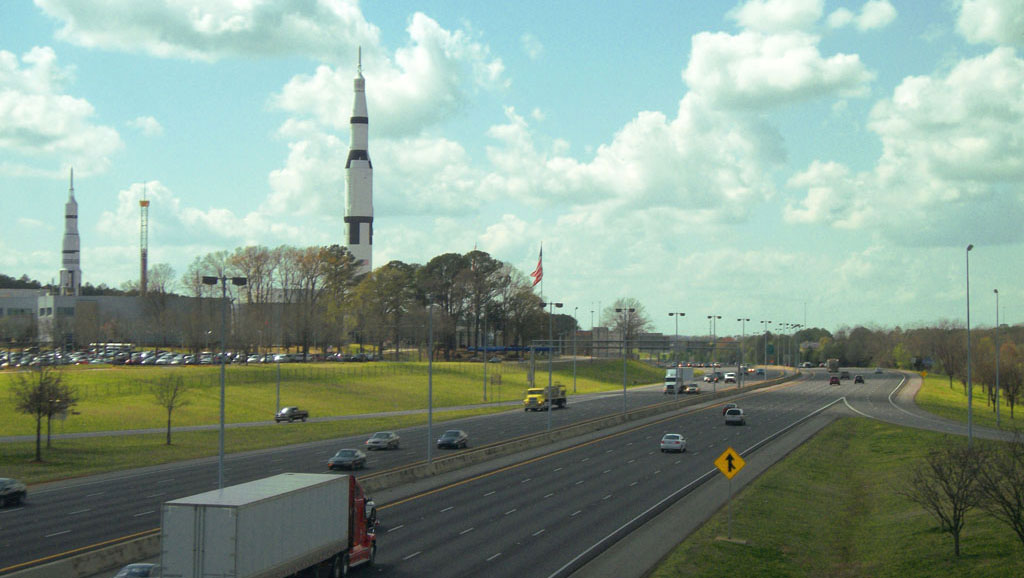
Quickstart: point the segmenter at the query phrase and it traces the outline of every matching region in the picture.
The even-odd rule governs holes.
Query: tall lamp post
[[[686,315],[684,312],[669,312],[667,316],[674,317],[675,321],[675,331],[673,345],[673,361],[675,361],[675,354],[678,349],[678,323],[679,317],[682,317]],[[678,390],[678,383],[677,388]]]
[[[709,323],[709,329],[711,333],[712,342],[711,355],[711,360],[712,374],[716,374],[715,364],[717,340],[717,333],[716,320],[721,319],[721,315],[708,315]],[[713,392],[717,394],[717,381],[712,378]]]
[[[616,313],[625,313],[625,324],[622,333],[623,361],[623,415],[627,410],[627,400],[626,396],[627,388],[627,363],[628,337],[630,325],[630,314],[635,312],[635,308],[615,308]]]
[[[769,320],[762,320],[760,321],[764,326],[764,349],[763,347],[764,355],[764,359],[763,363],[765,367],[765,373],[767,370],[767,351],[768,329],[768,325],[773,322]],[[765,377],[767,380],[767,373],[766,373]]]
[[[220,384],[219,433],[218,470],[218,490],[223,489],[225,421],[225,372],[226,350],[226,325],[227,297],[226,288],[228,279],[236,287],[245,286],[247,282],[246,277],[229,277],[221,275],[219,276],[202,276],[202,283],[206,285],[215,286],[219,281],[222,287],[222,314],[220,334],[221,339],[220,372],[219,380]]]
[[[741,322],[741,339],[739,345],[739,351],[737,371],[738,378],[737,381],[737,388],[741,388],[745,377],[745,372],[742,370],[743,366],[743,346],[745,338],[745,323],[751,320],[748,318],[737,318],[737,321]]]
[[[997,429],[1000,424],[999,391],[1000,385],[1000,351],[999,334],[1000,330],[999,319],[999,294],[998,289],[994,289],[994,293],[996,297],[996,313],[995,336],[996,361],[995,374],[995,399],[996,417]]]
[[[972,395],[973,391],[972,380],[971,347],[970,318],[970,301],[969,278],[969,253],[973,248],[973,244],[969,244],[966,248],[965,254],[966,270],[966,295],[967,317],[967,377],[968,399],[968,447],[972,449],[973,443],[973,427],[972,404]]]
[[[543,307],[547,307],[549,315],[548,355],[549,359],[548,368],[549,372],[548,387],[546,394],[548,415],[547,428],[550,432],[551,426],[551,411],[552,407],[551,398],[552,377],[553,337],[553,308],[559,308],[563,307],[563,303],[559,302],[549,302],[540,304]]]
[[[432,364],[434,353],[433,315],[434,305],[432,301],[428,304],[428,412],[427,435],[427,464],[432,463],[432,450],[434,442],[432,436]]]
[[[577,321],[577,313],[579,308],[577,305],[574,309],[573,318],[574,322],[573,331],[573,392],[575,395],[577,385],[576,366],[577,350],[576,343],[578,330]]]

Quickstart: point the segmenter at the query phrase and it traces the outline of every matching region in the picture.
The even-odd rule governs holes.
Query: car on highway
[[[726,409],[725,416],[725,425],[745,425],[745,415],[743,410],[737,407]]]
[[[728,403],[723,406],[722,411],[722,415],[724,416],[729,409],[735,408],[739,407],[737,403]]]
[[[728,372],[724,374],[724,383],[736,383],[736,374],[732,372]]]
[[[437,448],[453,448],[455,449],[468,447],[468,435],[465,431],[457,429],[446,430],[438,439],[437,442]]]
[[[160,576],[160,570],[157,564],[151,563],[132,563],[121,568],[113,578],[155,578]]]
[[[840,372],[840,379],[850,379],[850,374],[848,371],[844,370]]]
[[[864,378],[863,376],[858,374],[854,378],[854,382],[855,384],[859,383],[863,384],[864,382]]]
[[[398,449],[400,442],[400,436],[396,433],[392,431],[383,431],[374,433],[365,443],[366,450],[389,449]]]
[[[880,367],[876,367],[874,370],[875,375],[876,374],[879,374],[883,373],[882,369]]]
[[[696,384],[690,384],[684,387],[684,393],[689,394],[699,394],[700,392],[699,386]]]
[[[686,451],[686,439],[683,435],[676,433],[666,433],[662,438],[660,442],[660,452],[677,452],[681,453]]]
[[[765,374],[765,369],[763,368],[757,368],[755,373],[759,376],[764,376]]]
[[[328,461],[328,470],[347,469],[351,470],[364,468],[366,464],[366,454],[358,449],[346,448],[337,451]]]
[[[842,385],[838,376],[831,376],[829,379],[829,385]]]
[[[24,501],[27,496],[27,490],[25,484],[13,478],[0,478],[0,508],[9,505],[19,505]]]
[[[298,420],[305,422],[308,417],[308,411],[300,409],[297,407],[283,407],[275,416],[275,422],[279,423],[283,421],[291,422]]]

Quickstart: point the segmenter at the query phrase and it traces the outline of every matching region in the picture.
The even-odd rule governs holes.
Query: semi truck
[[[685,386],[694,381],[694,369],[691,367],[671,367],[666,369],[663,392],[667,394],[680,393]]]
[[[376,507],[353,476],[331,474],[286,473],[165,502],[161,511],[161,575],[168,578],[205,578],[230,576],[234,578],[286,578],[301,572],[338,577],[346,575],[350,567],[374,563],[376,555]]]
[[[553,405],[563,409],[567,404],[567,394],[566,389],[563,385],[555,384],[555,385],[540,387],[534,387],[527,389],[525,397],[523,401],[524,407],[524,411],[535,411],[546,410]]]
[[[827,358],[827,371],[830,373],[835,373],[839,371],[839,359],[835,358]]]

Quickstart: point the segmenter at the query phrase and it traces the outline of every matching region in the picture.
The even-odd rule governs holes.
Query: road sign
[[[745,466],[745,462],[739,454],[730,447],[714,462],[718,468],[730,481],[737,472]]]

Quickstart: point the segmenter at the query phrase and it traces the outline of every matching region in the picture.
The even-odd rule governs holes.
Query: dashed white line
[[[608,494],[603,497],[602,500],[607,500],[611,498],[612,496],[612,494]]]
[[[54,533],[45,535],[46,538],[48,538],[70,533],[70,530],[65,530],[58,532]]]
[[[586,458],[581,459],[581,462],[585,462],[589,460],[591,458],[587,457],[584,457]]]
[[[631,487],[637,485],[638,482],[636,481],[633,482],[628,485]]]
[[[140,517],[153,514],[155,513],[155,510],[149,510],[151,511],[147,511],[134,514],[133,517]]]
[[[415,552],[415,553],[408,555],[403,558],[403,562],[411,559],[421,554],[423,552],[419,551]]]
[[[541,529],[531,535],[534,537],[536,537],[545,532],[545,529]]]
[[[165,492],[160,492],[162,493],[151,494],[144,497],[148,498],[154,498],[162,496],[166,494]]]
[[[487,563],[488,562],[492,561],[502,555],[501,554],[500,552],[499,552],[486,559]]]
[[[452,505],[441,510],[440,509],[440,513],[443,513],[451,510],[454,508]]]
[[[581,511],[583,510],[578,510],[574,512],[570,515],[570,517],[574,517],[583,512]]]
[[[526,478],[520,481],[522,482],[519,483],[525,483],[530,482],[532,478]]]
[[[460,532],[459,535],[464,535],[471,532],[475,530],[475,528],[474,527],[470,527]]]
[[[580,485],[585,482],[584,481],[584,480],[580,480],[576,482],[575,485]]]
[[[91,508],[87,508],[85,509],[79,510],[71,512],[70,511],[68,515],[75,515],[84,513],[88,512],[92,510]]]
[[[555,493],[549,493],[545,495],[544,498],[549,498],[555,495],[553,494]]]
[[[555,468],[553,471],[557,472],[562,470],[564,468],[560,466],[560,467]]]
[[[517,508],[514,508],[510,510],[505,512],[504,515],[509,515],[517,511]]]
[[[611,469],[607,469],[602,472],[604,474],[606,474],[612,471]]]
[[[386,533],[390,533],[394,531],[396,531],[404,527],[404,524],[393,527],[387,530]]]
[[[483,497],[486,497],[492,495],[496,493],[497,492],[493,490],[484,494]]]

